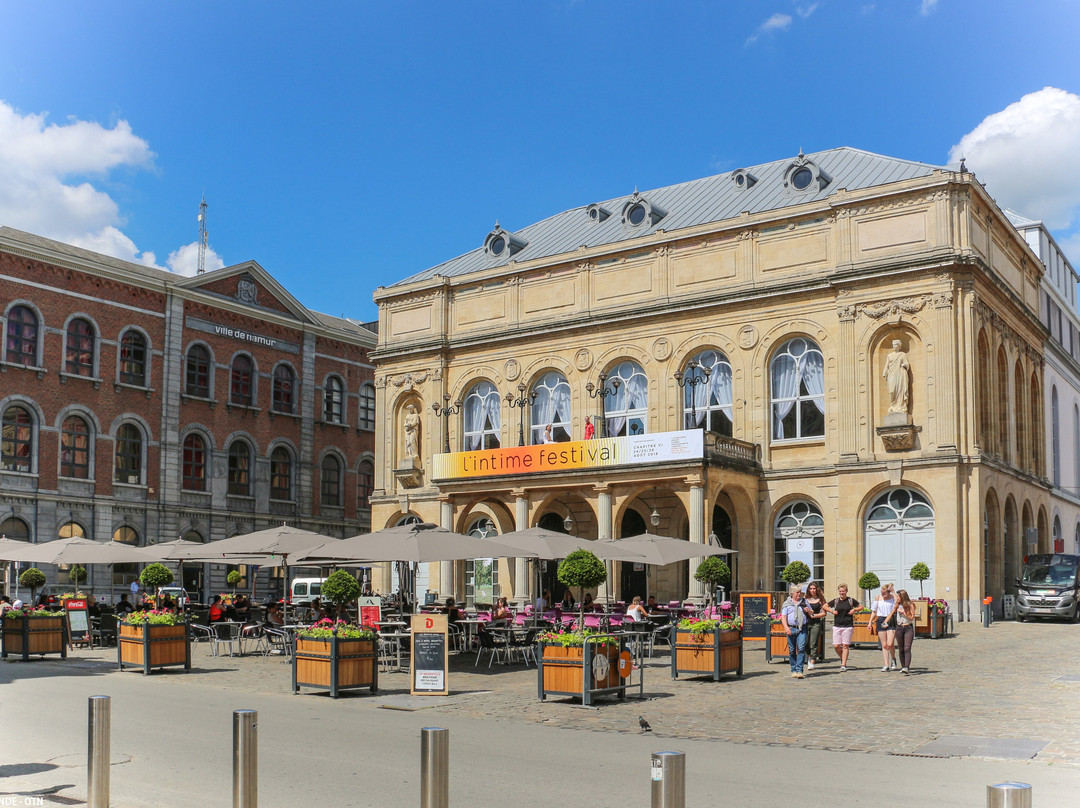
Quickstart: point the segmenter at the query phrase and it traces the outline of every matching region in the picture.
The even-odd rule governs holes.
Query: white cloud
[[[198,263],[198,241],[194,241],[177,249],[169,254],[166,263],[170,271],[183,276],[192,276],[196,274]],[[206,272],[225,267],[225,263],[215,251],[208,246],[206,251],[205,264]]]
[[[157,266],[155,253],[142,250],[120,229],[125,223],[119,207],[109,194],[93,185],[93,180],[106,177],[116,169],[152,169],[155,157],[146,140],[134,134],[129,123],[123,119],[110,128],[95,122],[70,119],[64,124],[48,123],[48,113],[22,113],[0,99],[0,225],[5,225],[147,266]],[[214,253],[215,267],[223,265]],[[171,255],[180,255],[187,248],[180,248]]]
[[[1076,160],[1077,145],[1080,141],[1080,96],[1051,86],[1023,97],[1003,110],[989,115],[950,150],[949,162],[957,162],[963,157],[999,204],[1027,217],[1042,220],[1055,234],[1064,243],[1075,244],[1075,236],[1065,232],[1077,224],[1080,213],[1080,161]]]
[[[759,30],[764,33],[776,30],[785,30],[791,25],[793,18],[788,14],[775,13],[768,18],[761,26]]]
[[[806,19],[816,10],[819,4],[816,2],[805,7],[801,6],[796,6],[796,12],[801,18]]]
[[[920,12],[919,13],[924,16],[929,15],[935,8],[937,6],[938,0],[921,0]]]

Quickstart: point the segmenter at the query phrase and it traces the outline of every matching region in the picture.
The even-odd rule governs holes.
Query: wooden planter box
[[[946,636],[946,628],[948,620],[948,613],[931,613],[929,620],[930,624],[929,631],[929,637],[934,639]]]
[[[188,622],[173,626],[142,624],[137,625],[120,623],[118,627],[117,647],[119,668],[123,671],[125,664],[139,666],[146,675],[150,674],[152,668],[160,668],[172,666],[183,666],[185,671],[190,671],[190,632]]]
[[[68,643],[67,624],[65,616],[45,617],[24,617],[10,618],[6,617],[2,619],[2,635],[0,656],[6,659],[9,654],[20,655],[25,662],[33,654],[42,655],[56,653],[66,660]]]
[[[770,663],[775,659],[788,660],[788,653],[787,634],[784,632],[781,624],[771,624],[766,646],[766,662]]]
[[[736,673],[740,678],[743,674],[742,655],[742,633],[739,629],[725,630],[717,630],[696,636],[689,630],[676,629],[672,649],[671,675],[673,679],[677,679],[680,673],[695,675],[709,675],[717,682],[722,674]]]
[[[331,697],[336,699],[340,690],[369,687],[372,694],[377,693],[378,673],[376,640],[344,639],[335,636],[325,639],[299,637],[295,638],[292,673],[293,692],[298,693],[301,686],[330,690]]]
[[[619,644],[601,647],[593,643],[580,647],[568,647],[538,642],[538,697],[544,701],[549,695],[581,697],[584,706],[591,705],[596,695],[616,695],[620,700],[625,698],[626,690],[625,681],[619,673],[619,656],[625,648],[625,641],[619,637]],[[594,674],[593,657],[601,655],[607,659],[607,675],[601,678]]]
[[[868,645],[880,646],[877,635],[871,633],[869,627],[875,615],[872,613],[856,614],[852,615],[853,619],[853,623],[852,646],[870,644]]]

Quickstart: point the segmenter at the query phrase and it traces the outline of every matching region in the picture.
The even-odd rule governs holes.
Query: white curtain
[[[497,439],[500,432],[501,422],[501,401],[496,391],[492,390],[484,399],[484,410],[486,417],[485,431],[494,433]]]
[[[474,393],[468,396],[466,400],[464,416],[464,430],[466,434],[466,450],[474,450],[480,448],[483,423],[484,399]]]
[[[692,389],[693,405],[696,412],[696,420],[695,427],[699,427],[705,419],[708,413],[708,406],[710,402],[712,382],[711,378],[707,380],[700,371],[694,371],[703,381]]]
[[[774,418],[774,438],[781,439],[785,437],[784,432],[783,419],[788,415],[795,403],[795,399],[799,391],[799,368],[795,358],[785,353],[775,357],[772,366],[772,387]]]
[[[809,395],[813,398],[813,402],[819,411],[824,414],[824,366],[822,354],[816,351],[808,351],[802,358],[801,364],[802,380],[805,384]]]
[[[532,443],[541,443],[543,427],[556,420],[556,402],[551,389],[546,386],[539,386],[534,389],[537,395],[531,406],[532,419]]]
[[[726,363],[719,363],[714,367],[710,382],[710,386],[712,390],[712,394],[720,408],[729,420],[733,421],[733,394],[732,373],[730,365]]]

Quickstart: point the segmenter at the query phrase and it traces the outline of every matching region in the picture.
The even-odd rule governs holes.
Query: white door
[[[932,508],[926,498],[918,492],[908,489],[894,489],[880,496],[870,508],[866,523],[866,569],[876,574],[883,583],[894,583],[897,589],[906,589],[911,597],[935,597],[934,577],[936,564],[935,549],[935,523]],[[909,577],[911,569],[918,562],[926,563],[930,571],[930,577],[921,583]]]

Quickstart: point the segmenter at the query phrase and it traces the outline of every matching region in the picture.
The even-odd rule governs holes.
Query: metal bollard
[[[1032,787],[1028,784],[1010,781],[994,785],[987,785],[987,808],[1032,808]]]
[[[258,771],[257,710],[234,710],[233,715],[233,808],[258,808]]]
[[[449,808],[449,730],[444,728],[426,727],[421,729],[421,808]]]
[[[681,752],[666,751],[652,753],[651,766],[651,808],[685,808],[685,754]]]
[[[88,808],[109,808],[110,798],[111,728],[110,696],[89,696],[88,703],[88,767],[87,776]]]

